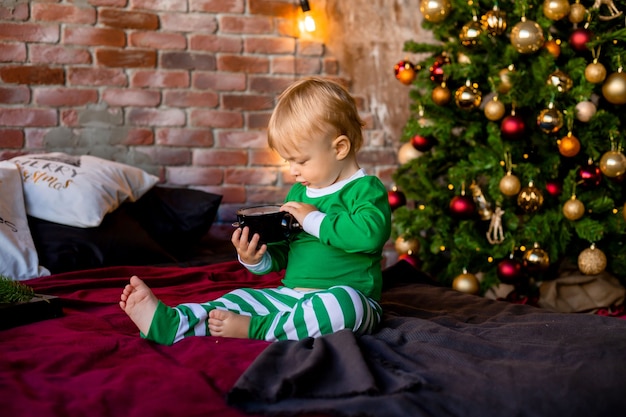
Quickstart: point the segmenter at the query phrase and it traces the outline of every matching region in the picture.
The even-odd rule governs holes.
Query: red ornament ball
[[[508,140],[518,140],[522,139],[525,133],[526,127],[523,118],[517,115],[509,115],[504,118],[501,123],[501,132],[504,138]]]
[[[435,140],[432,138],[420,135],[421,134],[415,134],[411,139],[411,143],[415,149],[421,152],[426,152],[430,150],[435,144]]]
[[[416,76],[417,68],[415,65],[408,61],[399,61],[394,67],[395,77],[401,82],[406,85],[410,85],[414,80]]]
[[[445,77],[444,70],[443,66],[451,61],[447,56],[441,55],[436,57],[434,62],[429,69],[430,73],[430,79],[436,83],[439,84],[444,81]]]
[[[573,49],[578,52],[584,52],[588,51],[587,43],[592,40],[593,36],[592,32],[586,28],[578,28],[571,33],[569,38],[569,42],[572,48]]]
[[[602,173],[599,167],[593,164],[589,164],[589,165],[581,167],[578,172],[578,180],[581,181],[583,186],[588,187],[594,187],[599,185],[602,179]]]
[[[546,182],[545,188],[548,194],[555,197],[559,196],[562,192],[562,182],[556,179],[551,179]]]
[[[450,213],[456,218],[462,220],[469,219],[475,215],[476,211],[476,206],[474,201],[472,197],[464,195],[459,195],[461,196],[456,196],[451,200],[449,205]]]
[[[510,284],[514,284],[520,281],[524,274],[523,271],[522,264],[519,260],[512,258],[508,258],[510,259],[505,259],[500,262],[497,267],[497,275],[501,282]]]
[[[392,210],[394,210],[406,204],[406,198],[403,192],[395,189],[393,190],[388,191],[388,201]]]
[[[406,262],[416,269],[420,269],[420,262],[418,258],[413,254],[413,255],[406,254],[402,254],[398,256],[398,260],[404,261]]]

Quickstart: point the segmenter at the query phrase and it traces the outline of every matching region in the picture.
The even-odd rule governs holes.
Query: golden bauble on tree
[[[543,12],[546,17],[552,20],[556,21],[561,19],[567,16],[570,12],[570,5],[568,0],[545,0],[543,6]]]
[[[618,72],[613,73],[607,78],[602,87],[602,93],[605,99],[612,104],[620,105],[626,103],[626,74],[622,72],[622,68],[619,68]]]
[[[518,52],[524,54],[528,54],[536,52],[542,47],[545,41],[543,30],[539,24],[534,21],[522,17],[521,21],[512,28],[510,39],[511,43]]]
[[[450,0],[420,0],[420,11],[423,15],[427,21],[437,23],[443,21],[449,14],[451,10],[451,4]]]
[[[402,145],[398,151],[398,162],[401,164],[405,164],[414,159],[419,157],[424,154],[414,147],[411,142],[407,142]]]
[[[395,248],[396,252],[400,255],[405,255],[403,254],[411,255],[415,254],[419,252],[420,246],[419,240],[412,238],[406,240],[403,236],[399,236],[395,241]]]
[[[452,284],[452,288],[457,291],[469,294],[477,294],[480,290],[480,284],[478,278],[473,274],[469,273],[464,269],[463,273],[454,278]]]
[[[534,243],[533,248],[529,249],[524,253],[523,258],[523,265],[526,270],[531,273],[536,273],[545,272],[549,268],[550,264],[550,259],[548,254],[545,250],[540,247],[538,243]]]
[[[595,58],[594,61],[586,66],[584,74],[587,81],[591,83],[596,84],[603,82],[606,78],[607,72],[605,66],[597,61]]]
[[[483,30],[486,30],[490,35],[495,36],[503,34],[506,30],[507,26],[506,17],[506,13],[500,10],[496,4],[492,10],[485,13],[481,18],[481,22]]]
[[[559,92],[566,92],[570,90],[573,86],[573,81],[569,75],[564,72],[560,70],[557,70],[550,74],[547,80],[547,84],[556,87]]]
[[[540,189],[536,187],[532,181],[527,186],[521,189],[518,195],[517,201],[518,205],[524,212],[529,213],[533,213],[537,211],[542,207],[544,200],[543,194]]]
[[[563,214],[567,219],[572,221],[580,219],[584,214],[585,210],[585,206],[581,201],[577,199],[575,195],[572,195],[570,199],[564,204],[562,210]]]
[[[478,43],[478,39],[482,31],[482,26],[478,21],[476,17],[474,19],[463,26],[459,34],[459,38],[463,46],[468,47],[472,47]]]
[[[482,100],[482,93],[474,86],[468,80],[465,85],[457,89],[455,93],[455,101],[458,107],[465,110],[472,110],[478,107]]]
[[[561,111],[553,107],[552,102],[550,107],[541,111],[537,118],[537,126],[545,133],[556,133],[562,128],[564,120],[563,119],[563,115]]]
[[[575,3],[570,5],[570,9],[569,13],[568,18],[571,23],[579,23],[583,21],[587,12],[586,8],[583,5],[578,2]]]
[[[561,50],[560,41],[552,39],[549,40],[544,43],[544,47],[554,58],[558,58],[560,56]]]
[[[500,190],[504,195],[509,196],[513,196],[517,195],[520,191],[521,187],[521,183],[518,177],[514,175],[510,172],[506,172],[508,173],[500,180],[499,185]]]
[[[450,102],[452,97],[452,93],[451,92],[446,85],[444,81],[443,83],[433,89],[431,93],[431,97],[434,103],[440,106],[444,106]]]
[[[406,85],[410,85],[414,81],[417,71],[422,68],[415,65],[407,60],[402,60],[395,64],[394,69],[394,73],[396,78],[401,82]]]
[[[498,75],[500,79],[500,83],[499,83],[497,88],[499,93],[505,94],[512,88],[512,84],[510,76],[510,73],[514,71],[511,65],[507,68],[505,68],[499,71]]]
[[[599,274],[604,271],[607,265],[607,260],[606,256],[603,251],[597,248],[593,243],[590,247],[584,250],[579,254],[578,259],[578,265],[579,269],[583,274],[588,275],[595,275]]]
[[[488,120],[495,121],[500,120],[504,115],[506,110],[504,104],[498,100],[497,96],[495,96],[485,104],[484,111],[485,116]]]
[[[601,172],[606,176],[612,178],[618,177],[626,172],[626,156],[619,151],[612,150],[603,154],[600,160],[599,165]]]
[[[574,136],[573,136],[572,132],[568,132],[568,134],[559,140],[557,141],[558,147],[560,154],[566,157],[573,157],[577,155],[580,151],[581,145],[578,139]]]

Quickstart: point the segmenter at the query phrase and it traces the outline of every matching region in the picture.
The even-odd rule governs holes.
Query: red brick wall
[[[342,63],[330,53],[323,40],[299,38],[295,21],[298,1],[290,0],[47,0],[39,1],[3,0],[0,4],[0,160],[24,153],[60,151],[91,154],[141,167],[160,176],[164,183],[201,189],[224,195],[218,221],[227,224],[233,220],[235,210],[241,206],[281,201],[291,181],[279,158],[266,149],[265,127],[277,95],[291,82],[303,76],[312,74],[337,78],[352,88],[353,76],[342,72]],[[396,151],[370,107],[369,98],[353,91],[360,104],[363,118],[367,121],[366,144],[361,156],[362,165],[391,186],[390,176],[396,166]]]

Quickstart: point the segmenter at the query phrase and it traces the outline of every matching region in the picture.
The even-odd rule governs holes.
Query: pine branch
[[[34,290],[30,287],[20,282],[11,280],[8,276],[0,275],[0,303],[11,303],[24,302],[28,301],[34,297]]]

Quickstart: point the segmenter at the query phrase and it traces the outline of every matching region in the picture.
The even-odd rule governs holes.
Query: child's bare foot
[[[158,304],[158,300],[149,287],[140,279],[136,276],[132,276],[129,284],[125,286],[121,295],[119,305],[127,314],[143,334],[147,335]]]
[[[214,336],[238,338],[249,338],[250,317],[238,314],[233,312],[215,309],[210,311],[208,322],[211,335]]]

